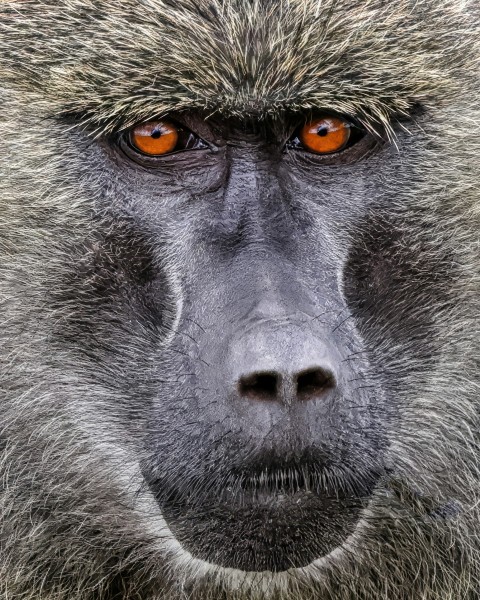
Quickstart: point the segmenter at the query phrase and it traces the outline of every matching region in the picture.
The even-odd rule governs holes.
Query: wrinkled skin
[[[328,214],[349,202],[341,190],[346,177],[325,182],[302,171],[294,156],[280,152],[283,140],[227,130],[214,157],[208,149],[173,161],[146,178],[143,186],[121,190],[132,203],[134,215],[152,231],[156,239],[166,239],[157,252],[176,255],[176,265],[182,274],[183,304],[176,337],[158,359],[159,372],[166,381],[151,400],[151,461],[145,468],[175,531],[193,552],[222,565],[252,570],[280,569],[307,564],[343,541],[359,518],[360,498],[370,495],[383,466],[384,430],[380,427],[382,391],[368,374],[368,360],[361,360],[364,344],[354,327],[340,325],[348,317],[355,298],[349,303],[342,295],[349,255],[340,251],[343,241],[328,234],[335,229]],[[269,390],[268,384],[253,382],[251,391],[238,389],[242,379],[252,373],[279,373],[279,387],[287,388],[295,374],[314,369],[331,372],[335,381],[325,389],[320,383],[302,396],[302,389]],[[169,190],[179,183],[190,192],[182,203]],[[326,212],[318,200],[319,187],[334,200]],[[343,222],[362,217],[356,207],[340,217]],[[312,494],[305,493],[306,483],[295,479],[314,478]],[[155,200],[157,186],[162,190],[163,211]],[[274,526],[266,525],[269,513],[275,515]],[[196,496],[187,507],[191,489],[197,489]],[[179,434],[175,439],[167,434],[173,427]],[[256,482],[262,472],[268,481]],[[239,510],[243,517],[230,520]],[[179,162],[183,172],[175,174]]]
[[[478,288],[478,191],[474,185],[479,136],[472,136],[452,74],[450,95],[433,80],[428,100],[400,88],[386,118],[374,118],[373,108],[348,109],[348,100],[330,98],[273,109],[203,105],[137,108],[108,112],[104,105],[62,98],[62,68],[54,60],[56,48],[33,32],[48,25],[33,2],[2,14],[7,40],[1,64],[6,82],[2,118],[6,134],[2,199],[2,437],[4,491],[0,565],[2,598],[192,600],[291,599],[476,599],[479,558],[477,499]],[[154,159],[137,154],[128,139],[132,124],[166,115],[203,141],[201,146]],[[289,143],[304,122],[325,111],[352,119],[362,132],[349,148],[323,157]],[[90,31],[111,25],[79,11],[75,39],[66,31],[52,35],[76,57],[73,39],[92,52],[98,77],[111,69]],[[104,10],[120,28],[145,25],[130,2],[119,12],[106,2]],[[15,42],[29,22],[34,55],[22,55]],[[47,4],[52,20],[74,19],[75,9]],[[149,56],[134,44],[119,73]],[[72,98],[83,93],[84,66],[72,76]],[[39,55],[59,71],[29,72]],[[471,58],[449,48],[466,72]],[[446,3],[460,24],[466,16]],[[262,8],[237,8],[240,15]],[[478,111],[468,99],[472,121]]]

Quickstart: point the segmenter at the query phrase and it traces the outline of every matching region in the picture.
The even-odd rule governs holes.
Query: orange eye
[[[350,127],[349,123],[339,117],[331,116],[325,116],[313,120],[305,124],[300,131],[298,135],[300,141],[304,148],[309,151],[318,154],[329,154],[341,151],[348,143],[351,133]]]
[[[150,121],[138,125],[131,130],[130,135],[130,139],[131,143],[136,149],[145,154],[153,156],[165,155],[175,150],[179,136],[179,132],[177,127],[169,121]]]

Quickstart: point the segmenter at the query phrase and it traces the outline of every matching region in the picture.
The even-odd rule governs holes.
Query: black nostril
[[[276,373],[270,372],[258,372],[250,375],[241,377],[239,383],[239,391],[242,396],[263,400],[273,400],[277,399],[279,384],[279,377]]]
[[[323,393],[328,389],[335,387],[335,379],[333,375],[330,371],[320,368],[312,368],[298,374],[296,380],[297,384],[296,389],[298,399],[310,399],[318,396]]]

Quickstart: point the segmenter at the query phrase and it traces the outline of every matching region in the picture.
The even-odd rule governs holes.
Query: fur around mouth
[[[277,470],[240,477],[222,489],[209,489],[197,484],[196,490],[176,489],[158,480],[150,481],[149,486],[154,493],[166,521],[176,538],[194,557],[220,566],[247,571],[279,571],[306,566],[315,560],[330,553],[351,535],[361,517],[362,510],[367,506],[380,477],[378,472],[364,474],[361,480],[335,478],[332,473],[305,470]]]

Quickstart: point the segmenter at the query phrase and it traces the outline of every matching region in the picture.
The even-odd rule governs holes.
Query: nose
[[[338,362],[335,351],[328,346],[320,337],[300,327],[286,326],[262,326],[251,331],[233,344],[230,360],[234,361],[235,366],[233,370],[235,374],[233,383],[239,396],[249,401],[275,401],[287,405],[297,402],[319,399],[328,394],[337,387],[337,374]]]
[[[240,395],[244,397],[259,400],[277,400],[289,405],[298,400],[306,400],[318,398],[329,389],[335,387],[335,380],[331,370],[320,366],[316,366],[297,373],[291,374],[285,371],[255,372],[240,377],[238,387]]]

